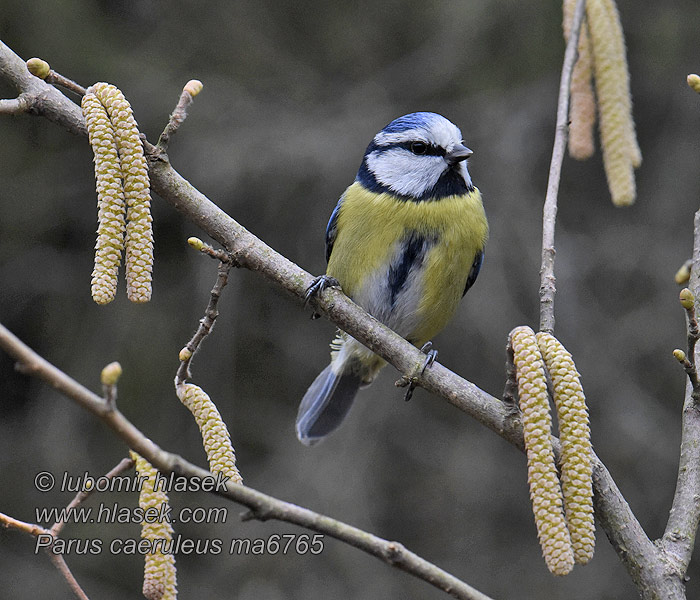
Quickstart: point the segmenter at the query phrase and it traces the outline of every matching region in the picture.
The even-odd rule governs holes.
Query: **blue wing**
[[[327,263],[330,257],[337,234],[337,222],[340,208],[344,198],[344,194],[339,200],[330,217],[326,230],[325,237],[326,259]]]
[[[476,253],[475,258],[466,281],[466,285],[463,293],[463,297],[475,282],[477,278],[483,263],[484,253],[482,249]]]

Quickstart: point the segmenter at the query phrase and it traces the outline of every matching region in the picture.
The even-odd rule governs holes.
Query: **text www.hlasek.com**
[[[65,522],[70,523],[118,523],[122,524],[133,523],[160,523],[164,522],[201,524],[206,523],[226,523],[229,508],[223,507],[182,507],[173,514],[173,508],[165,501],[160,506],[145,508],[120,506],[116,503],[112,504],[100,504],[98,508],[82,506],[61,508],[53,507],[46,507],[36,508],[36,522],[43,523]]]

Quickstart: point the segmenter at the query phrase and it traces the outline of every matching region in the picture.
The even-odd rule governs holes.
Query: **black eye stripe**
[[[415,140],[415,141],[398,143],[393,146],[403,148],[417,155],[441,156],[445,156],[446,152],[444,148],[423,142],[419,140]],[[425,148],[425,151],[420,151],[416,152],[414,145],[420,145]]]

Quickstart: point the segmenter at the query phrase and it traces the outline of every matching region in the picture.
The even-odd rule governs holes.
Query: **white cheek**
[[[403,149],[397,148],[382,152],[372,152],[367,157],[367,166],[379,182],[399,194],[410,196],[420,196],[427,190],[433,187],[447,167],[443,158],[439,156],[417,156]]]

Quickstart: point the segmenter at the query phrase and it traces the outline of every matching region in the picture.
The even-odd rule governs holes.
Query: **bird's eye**
[[[426,143],[420,142],[412,142],[410,146],[411,152],[417,155],[422,155],[426,154],[428,147]]]

